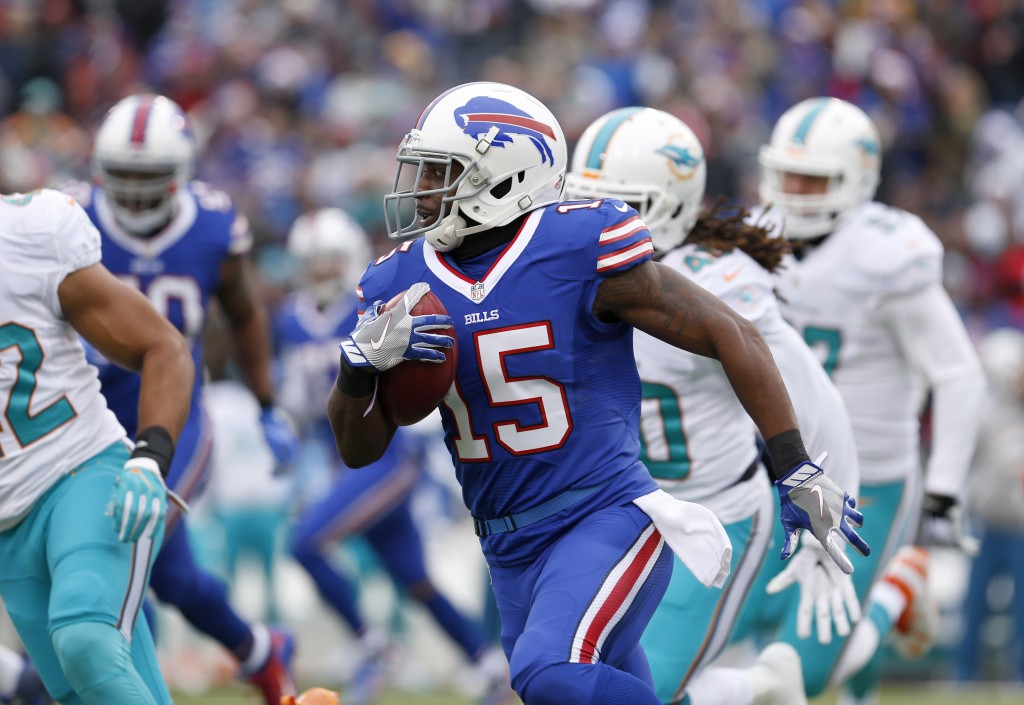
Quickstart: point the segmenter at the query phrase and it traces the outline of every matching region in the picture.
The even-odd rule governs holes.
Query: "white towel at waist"
[[[721,522],[713,512],[699,504],[676,499],[664,491],[659,489],[632,501],[649,516],[672,550],[700,582],[708,587],[722,587],[729,574],[732,551],[731,543]]]

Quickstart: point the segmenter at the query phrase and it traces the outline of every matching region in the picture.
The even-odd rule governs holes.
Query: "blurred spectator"
[[[1024,40],[1021,3],[835,0],[391,0],[338,3],[327,0],[181,0],[147,3],[76,3],[65,0],[9,2],[0,6],[0,106],[23,114],[22,89],[36,77],[47,77],[56,85],[70,120],[90,131],[117,97],[146,88],[168,95],[192,113],[206,148],[199,175],[224,185],[251,220],[260,245],[283,242],[289,224],[299,212],[318,207],[343,206],[381,242],[380,194],[392,181],[394,148],[424,102],[446,86],[478,78],[516,83],[554,107],[571,142],[594,117],[621,105],[642,103],[678,114],[698,130],[718,181],[709,190],[751,201],[755,150],[782,109],[809,95],[833,94],[861,105],[882,129],[886,155],[883,200],[919,211],[950,249],[973,262],[974,254],[963,234],[962,215],[970,196],[963,169],[975,123],[986,108],[1005,108],[1008,116],[1024,94]],[[8,187],[29,188],[86,172],[82,153],[57,146],[51,159],[15,150],[2,162],[16,177]],[[1009,218],[1024,222],[1024,207]]]
[[[968,487],[967,506],[981,540],[980,552],[973,560],[968,590],[963,609],[963,634],[955,658],[957,680],[966,681],[1002,676],[1024,682],[1024,332],[1003,327],[990,333],[980,342],[979,353],[989,381],[989,401],[983,417],[976,453]],[[991,587],[997,577],[1009,577],[1013,597],[1008,610],[1009,629],[989,630],[993,612]],[[998,634],[1009,643],[992,644],[993,635]]]
[[[21,99],[18,110],[4,118],[0,124],[0,192],[7,193],[31,190],[48,181],[66,181],[81,173],[87,163],[90,143],[88,134],[67,115],[61,112],[63,96],[59,85],[49,78],[39,77],[31,80],[22,86],[19,93]]]

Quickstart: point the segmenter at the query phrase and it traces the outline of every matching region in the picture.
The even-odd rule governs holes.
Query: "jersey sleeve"
[[[872,288],[889,296],[900,296],[918,292],[942,280],[943,247],[935,234],[916,216],[900,209],[879,207],[871,210],[863,222],[864,231],[856,251],[857,267],[863,275],[874,282]]]
[[[71,180],[64,183],[57,187],[58,190],[74,199],[84,209],[89,208],[93,199],[93,186],[89,182],[78,180]]]
[[[891,299],[884,303],[880,312],[899,341],[902,350],[918,375],[926,381],[932,394],[933,418],[932,444],[926,476],[926,489],[933,493],[957,496],[963,487],[975,446],[985,390],[984,375],[974,347],[954,305],[941,285],[935,284],[913,294]]]
[[[253,239],[248,219],[244,214],[238,212],[232,199],[227,193],[201,180],[194,180],[189,185],[189,189],[195,200],[203,226],[209,235],[228,256],[236,256],[248,254],[252,250]]]
[[[64,276],[70,273],[97,263],[101,261],[101,241],[100,234],[90,220],[82,207],[72,198],[52,192],[61,205],[57,213],[57,220],[55,224],[55,235],[61,268]]]
[[[762,321],[769,321],[778,315],[778,307],[770,274],[755,261],[740,250],[736,250],[717,257],[705,253],[691,246],[686,246],[680,269],[685,275],[692,270],[691,277],[706,290],[714,295],[738,314],[760,327]]]
[[[81,206],[71,197],[58,191],[41,191],[39,208],[48,210],[53,214],[52,229],[55,258],[55,271],[47,278],[46,303],[58,318],[63,316],[59,302],[58,289],[63,280],[71,273],[99,263],[102,251],[100,235]]]
[[[415,244],[423,244],[420,240],[409,246],[400,245],[388,253],[371,261],[363,272],[355,291],[358,299],[357,315],[362,316],[368,306],[379,300],[388,301],[393,294],[390,290],[396,280],[400,263],[400,257],[414,248]]]
[[[607,200],[603,205],[606,217],[598,239],[596,271],[600,278],[626,271],[651,259],[654,252],[651,237],[646,225],[633,208],[619,201]]]

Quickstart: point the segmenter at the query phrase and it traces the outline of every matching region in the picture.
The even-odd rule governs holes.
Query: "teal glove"
[[[133,457],[126,462],[120,474],[116,479],[111,499],[108,505],[108,513],[114,518],[114,527],[120,541],[127,543],[134,543],[143,538],[150,539],[157,535],[166,517],[168,493],[156,460],[144,457]]]

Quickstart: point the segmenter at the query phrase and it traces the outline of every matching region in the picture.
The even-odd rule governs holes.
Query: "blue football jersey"
[[[570,489],[602,485],[602,489],[555,516],[512,532],[485,537],[484,550],[490,562],[507,565],[526,561],[559,533],[558,527],[571,525],[597,508],[624,503],[657,488],[638,456],[641,388],[633,356],[632,328],[623,322],[602,322],[591,311],[600,284],[605,278],[649,260],[653,252],[648,230],[635,211],[621,202],[608,200],[555,204],[532,212],[508,246],[459,265],[453,257],[436,251],[421,239],[406,242],[373,262],[364,273],[359,292],[364,306],[377,300],[387,301],[417,282],[426,281],[452,317],[459,348],[456,381],[441,407],[447,442],[468,509],[478,518],[489,519],[526,511]]]
[[[245,217],[237,214],[229,196],[203,182],[195,181],[177,195],[177,210],[171,222],[160,232],[149,238],[141,238],[130,234],[117,223],[101,190],[97,187],[80,184],[65,187],[83,206],[102,237],[102,263],[117,277],[144,293],[156,310],[168,319],[184,336],[190,345],[197,372],[193,392],[193,408],[198,404],[202,386],[203,357],[201,339],[210,297],[220,285],[221,267],[228,258],[247,252],[251,247],[251,236]],[[136,432],[140,376],[112,364],[104,364],[100,370],[102,389],[110,407],[132,437]]]
[[[325,416],[327,401],[339,371],[340,359],[338,346],[341,340],[351,332],[357,323],[358,302],[354,293],[340,299],[323,309],[318,308],[312,296],[300,290],[283,301],[274,316],[273,325],[280,363],[280,380],[278,402],[298,424],[304,438],[314,434],[333,439]]]

